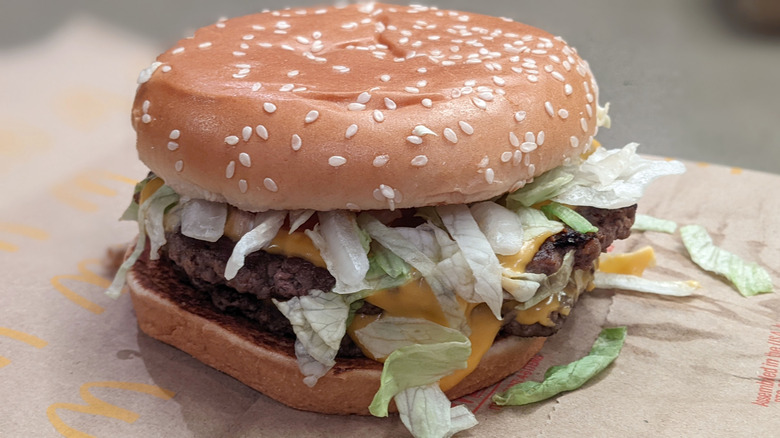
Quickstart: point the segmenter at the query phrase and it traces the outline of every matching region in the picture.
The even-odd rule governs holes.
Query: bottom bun
[[[311,388],[305,385],[294,354],[294,341],[276,337],[258,330],[251,320],[218,312],[208,297],[183,282],[167,262],[149,260],[142,256],[126,276],[140,329],[149,336],[183,350],[202,362],[235,378],[262,393],[288,406],[303,410],[331,414],[354,414],[369,415],[368,407],[379,387],[382,364],[366,358],[338,358],[336,365]],[[496,383],[522,368],[542,347],[546,338],[522,338],[513,336],[499,339],[485,355],[475,371],[445,393],[452,400]]]

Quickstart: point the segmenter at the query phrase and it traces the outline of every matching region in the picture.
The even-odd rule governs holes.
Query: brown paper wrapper
[[[36,44],[0,54],[0,94],[5,104],[0,108],[0,362],[0,436],[134,437],[139,436],[196,437],[242,437],[275,436],[322,437],[404,436],[406,432],[397,417],[328,416],[292,410],[273,401],[179,351],[139,333],[128,295],[113,301],[102,294],[110,279],[106,249],[130,241],[136,232],[135,224],[116,221],[132,194],[132,184],[145,175],[145,167],[136,161],[129,115],[136,72],[156,55],[148,42],[82,18]],[[657,251],[658,265],[646,276],[663,280],[700,280],[702,287],[693,298],[667,298],[627,292],[594,291],[583,298],[566,325],[522,371],[501,383],[456,401],[470,407],[481,424],[460,436],[776,436],[780,426],[780,294],[744,298],[720,278],[701,271],[689,261],[678,235],[640,232],[618,245],[618,250],[630,250],[650,243]],[[685,176],[665,178],[652,186],[639,211],[686,224],[702,224],[710,231],[716,244],[768,268],[777,288],[780,262],[780,176],[691,162]],[[606,371],[580,389],[530,406],[501,408],[490,403],[490,396],[519,380],[540,380],[548,366],[567,363],[585,355],[601,328],[625,325],[629,334],[622,354]]]

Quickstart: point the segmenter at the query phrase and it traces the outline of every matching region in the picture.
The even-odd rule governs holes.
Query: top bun
[[[596,106],[598,90],[587,63],[559,37],[509,19],[417,6],[371,4],[274,11],[221,21],[197,31],[193,37],[182,40],[141,73],[132,115],[140,158],[182,196],[225,202],[249,211],[296,209],[387,209],[480,201],[517,189],[540,174],[589,149],[597,129]]]

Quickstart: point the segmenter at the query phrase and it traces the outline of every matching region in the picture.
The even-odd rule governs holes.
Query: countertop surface
[[[563,37],[589,61],[601,88],[601,103],[611,102],[612,129],[599,132],[599,140],[611,148],[633,141],[639,142],[643,153],[780,173],[780,112],[777,108],[780,101],[780,33],[757,31],[735,13],[737,0],[648,1],[644,0],[618,1],[599,0],[585,2],[558,0],[546,1],[496,0],[478,2],[460,0],[434,2],[440,7],[508,17],[537,26]],[[12,55],[45,38],[70,21],[86,16],[116,27],[119,31],[148,41],[161,51],[198,27],[209,24],[222,16],[234,16],[289,4],[274,1],[206,0],[138,0],[131,2],[87,0],[60,0],[56,2],[32,0],[3,0],[0,21],[0,57]],[[314,5],[322,2],[299,0],[294,5]],[[56,68],[78,68],[65,62]],[[147,66],[139,63],[138,71]]]

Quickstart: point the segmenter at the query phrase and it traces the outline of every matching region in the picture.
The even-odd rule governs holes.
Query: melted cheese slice
[[[655,266],[656,260],[653,247],[647,246],[633,252],[618,254],[602,254],[599,258],[599,270],[606,273],[623,274],[641,276],[646,268]]]
[[[321,268],[326,268],[326,264],[322,258],[319,251],[308,236],[305,233],[297,231],[290,233],[285,232],[285,230],[281,230],[264,250],[269,253],[276,254],[281,254],[290,257],[298,257],[304,259]]]

